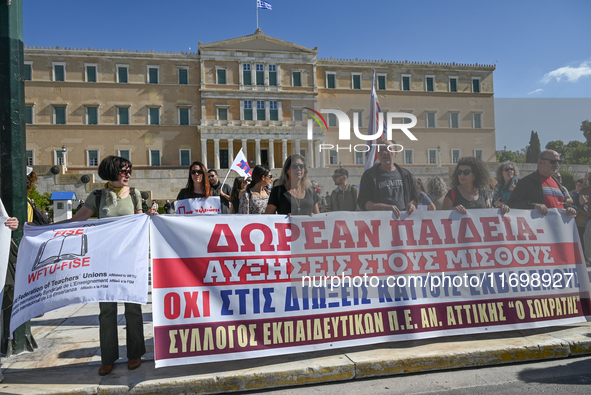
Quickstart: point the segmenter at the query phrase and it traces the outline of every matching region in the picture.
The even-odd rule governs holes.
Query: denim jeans
[[[117,321],[117,302],[99,302],[100,312],[99,316],[100,332],[100,336],[101,358],[102,364],[113,364],[119,357]],[[125,303],[126,336],[127,350],[127,358],[132,359],[139,358],[146,353],[145,343],[143,329],[143,318],[140,304],[130,303]]]

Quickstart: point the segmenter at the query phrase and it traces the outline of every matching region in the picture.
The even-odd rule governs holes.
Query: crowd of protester
[[[449,187],[440,176],[430,178],[425,184],[408,170],[395,163],[396,152],[387,150],[394,142],[382,139],[378,144],[377,162],[362,174],[359,187],[349,181],[349,172],[343,167],[336,168],[332,177],[334,189],[321,197],[320,186],[310,180],[305,158],[298,154],[287,157],[279,177],[274,183],[271,170],[265,165],[254,166],[251,178],[236,177],[232,188],[220,181],[216,170],[208,168],[198,160],[189,166],[187,184],[177,195],[177,200],[220,196],[222,214],[257,214],[312,215],[322,212],[390,211],[399,219],[403,213],[411,215],[418,210],[454,210],[463,215],[474,209],[497,208],[502,216],[512,208],[536,210],[541,215],[546,215],[551,208],[564,209],[567,215],[575,217],[587,261],[591,264],[591,212],[588,208],[590,171],[584,178],[577,180],[575,190],[567,191],[558,172],[561,162],[559,154],[549,149],[539,154],[537,171],[521,179],[517,165],[509,161],[499,163],[495,178],[491,177],[483,161],[474,157],[460,158],[452,174]],[[129,186],[132,170],[132,163],[121,157],[110,156],[104,159],[99,166],[99,176],[106,181],[103,189],[95,191],[85,201],[81,201],[76,213],[70,221],[85,221],[96,212],[99,218],[145,213],[152,215],[158,214],[158,202],[154,199],[150,208],[137,189]],[[117,304],[101,302],[99,316],[102,365],[99,370],[100,375],[109,375],[118,356],[117,331]],[[126,302],[125,309],[127,338],[128,368],[134,369],[140,366],[145,347],[141,306]],[[47,225],[37,220],[35,204],[28,199],[27,221],[40,225]],[[36,174],[31,169],[27,171],[28,190],[32,189],[36,180]],[[9,218],[4,224],[12,230],[19,226],[17,218]],[[174,204],[167,200],[163,207],[166,214],[174,213]],[[0,201],[0,210],[3,216],[7,216]]]

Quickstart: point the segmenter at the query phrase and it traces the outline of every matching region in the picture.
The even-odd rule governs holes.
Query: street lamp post
[[[64,167],[64,171],[67,171],[67,149],[64,144],[63,146],[62,144],[62,164]]]

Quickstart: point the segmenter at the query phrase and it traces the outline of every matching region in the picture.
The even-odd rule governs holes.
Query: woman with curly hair
[[[501,208],[502,204],[507,202],[518,181],[519,171],[514,162],[509,161],[505,161],[500,163],[496,171],[496,179],[498,183],[495,187],[493,195],[493,203],[494,207]]]
[[[448,188],[442,177],[437,176],[430,179],[427,183],[427,194],[435,206],[436,210],[441,210],[442,208],[444,199]]]
[[[454,209],[461,214],[467,214],[467,209],[486,208],[490,208],[489,198],[489,194],[487,190],[490,186],[490,177],[487,169],[483,161],[474,157],[464,157],[460,159],[452,176],[452,188],[447,194],[444,200],[442,210]],[[509,211],[509,207],[504,204],[500,208],[503,215]]]

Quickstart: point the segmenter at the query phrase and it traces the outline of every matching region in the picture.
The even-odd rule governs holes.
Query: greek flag
[[[257,8],[272,10],[272,5],[269,3],[263,0],[257,0]]]

